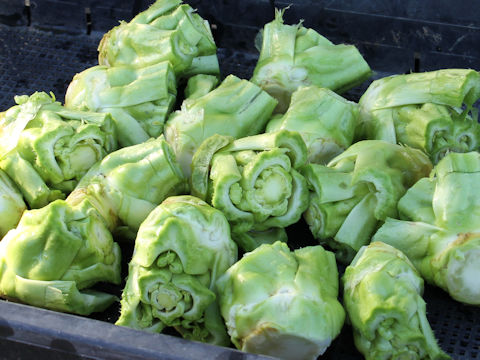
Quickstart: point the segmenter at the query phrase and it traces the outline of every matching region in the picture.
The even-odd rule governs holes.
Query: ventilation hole
[[[92,24],[91,9],[88,7],[87,8],[86,6],[85,11],[86,31],[87,35],[90,35],[92,30]]]

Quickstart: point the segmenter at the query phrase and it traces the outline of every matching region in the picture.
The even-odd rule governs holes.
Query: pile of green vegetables
[[[0,114],[0,296],[44,308],[84,315],[102,311],[120,299],[94,285],[98,283],[124,284],[118,325],[154,332],[173,331],[186,338],[289,359],[314,359],[323,354],[347,321],[351,325],[356,347],[368,359],[449,359],[437,344],[426,317],[426,305],[422,297],[424,281],[439,286],[461,303],[480,305],[480,199],[480,127],[475,103],[480,97],[480,73],[471,69],[451,69],[391,76],[373,81],[357,104],[340,95],[370,78],[371,70],[354,45],[335,45],[312,29],[283,23],[281,10],[262,30],[260,55],[251,80],[229,75],[221,80],[216,47],[208,22],[180,0],[157,0],[150,8],[107,32],[99,44],[99,64],[74,76],[62,106],[53,95],[42,92],[15,97],[16,105]],[[289,249],[286,228],[303,217],[318,243],[295,250]],[[121,273],[122,251],[118,242],[129,242],[134,248],[125,285]],[[337,262],[347,266],[340,280]]]

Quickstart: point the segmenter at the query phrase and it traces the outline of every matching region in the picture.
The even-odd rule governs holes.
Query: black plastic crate
[[[220,67],[224,76],[232,73],[243,78],[250,78],[259,53],[254,46],[255,35],[264,24],[272,19],[275,7],[291,6],[285,15],[285,23],[296,23],[303,18],[305,26],[312,27],[334,42],[356,44],[375,72],[374,78],[393,74],[453,67],[480,69],[480,8],[475,0],[453,3],[448,0],[403,1],[399,0],[347,0],[243,0],[192,0],[187,2],[196,7],[202,16],[210,21],[219,50]],[[67,87],[75,73],[97,64],[97,46],[103,34],[121,20],[129,20],[153,1],[143,0],[66,1],[56,0],[0,0],[0,112],[14,105],[13,96],[38,91],[52,91],[61,102]],[[119,304],[114,305],[104,313],[94,315],[89,318],[59,313],[0,300],[0,358],[61,359],[101,358],[118,359],[261,359],[266,357],[243,353],[236,350],[187,341],[174,336],[152,334],[112,325],[119,315]],[[459,304],[441,290],[427,285],[424,296],[427,306],[427,315],[441,347],[455,359],[480,359],[480,308]],[[345,324],[342,332],[322,357],[326,359],[362,359],[361,355],[354,348],[350,325]],[[304,222],[289,227],[289,240],[293,247],[315,244]],[[357,101],[369,83],[348,92],[345,97]],[[129,249],[123,249],[124,261],[128,262]],[[121,288],[111,288],[119,295]]]

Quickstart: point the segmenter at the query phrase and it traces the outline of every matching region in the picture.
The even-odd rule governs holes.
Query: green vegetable
[[[344,284],[344,305],[353,328],[354,339],[357,349],[364,355],[367,360],[388,359],[451,359],[438,346],[426,316],[426,305],[421,296],[423,292],[423,281],[415,268],[404,254],[398,250],[381,242],[374,242],[367,246],[362,247],[346,270],[342,279]]]
[[[238,244],[240,248],[247,252],[252,251],[258,247],[263,244],[272,244],[278,241],[285,242],[285,243],[289,240],[285,229],[276,227],[277,228],[270,228],[266,230],[262,231],[255,231],[239,232],[234,234],[234,241]]]
[[[110,152],[116,149],[117,145],[114,126],[109,114],[96,113],[65,109],[60,103],[55,101],[53,94],[49,95],[43,92],[37,92],[30,96],[15,96],[17,105],[0,114],[0,166],[19,188],[30,207],[39,208],[56,199],[63,198],[75,187],[77,183],[90,167]]]
[[[344,322],[345,312],[338,300],[338,273],[333,253],[324,250],[320,245],[304,248],[291,252],[285,243],[277,242],[272,245],[263,245],[246,254],[217,280],[221,313],[225,320],[229,334],[234,345],[244,351],[280,357],[286,359],[315,359],[323,353],[340,331]]]
[[[188,4],[184,4],[179,0],[157,0],[153,5],[133,18],[129,23],[121,22],[119,26],[115,27],[105,34],[98,47],[99,55],[98,59],[100,65],[114,66],[123,65],[131,65],[135,67],[144,67],[166,61],[170,62],[177,79],[198,74],[208,74],[219,75],[219,67],[216,52],[216,46],[208,22],[200,17]]]
[[[217,135],[210,137],[203,143],[195,154],[192,163],[191,190],[192,194],[206,201],[223,212],[229,221],[232,229],[232,236],[236,242],[238,233],[243,239],[247,231],[260,232],[275,228],[283,228],[298,221],[308,205],[308,190],[305,178],[298,171],[306,162],[307,153],[305,144],[299,133],[286,130],[281,131],[247,137],[235,140]],[[246,242],[238,238],[239,245],[243,247]]]
[[[139,229],[133,257],[129,265],[129,273],[126,286],[123,292],[120,318],[115,324],[159,333],[166,327],[173,327],[185,338],[222,345],[229,345],[228,336],[219,312],[215,286],[215,282],[237,259],[237,247],[231,239],[229,225],[223,214],[192,195],[169,197],[150,213]]]
[[[152,139],[144,143],[120,149],[110,154],[94,166],[82,179],[75,190],[67,199],[68,203],[75,204],[86,198],[91,202],[102,215],[110,230],[114,231],[120,226],[125,226],[135,234],[139,227],[153,209],[169,196],[184,193],[186,186],[186,181],[181,172],[172,150],[161,135],[157,140]]]
[[[107,113],[111,114],[117,129],[119,143],[123,147],[138,144],[145,141],[151,137],[157,137],[162,134],[165,121],[174,104],[177,92],[175,78],[171,65],[167,62],[162,62],[150,66],[138,69],[130,65],[122,65],[109,68],[101,65],[92,67],[80,73],[75,75],[67,90],[65,98],[65,106],[69,108]]]
[[[378,140],[367,140],[355,143],[344,152],[332,160],[328,165],[309,164],[304,168],[303,173],[309,183],[311,191],[309,207],[304,216],[314,237],[323,244],[327,244],[336,251],[337,260],[349,263],[361,246],[368,244],[377,227],[388,217],[395,217],[397,213],[397,202],[405,193],[408,188],[421,178],[429,175],[432,166],[427,156],[419,150]]]
[[[468,153],[450,153],[441,160],[434,169],[434,177],[421,179],[399,200],[398,209],[401,220],[388,219],[375,235],[373,240],[387,243],[403,251],[409,258],[426,281],[440,287],[449,293],[454,299],[469,304],[480,305],[480,278],[478,274],[480,270],[480,201],[478,195],[480,188],[480,154],[476,152]]]
[[[478,110],[472,106],[480,97],[480,75],[477,71],[469,69],[445,69],[431,72],[391,76],[374,81],[360,99],[360,109],[361,125],[358,131],[361,136],[371,139],[380,139],[391,142],[405,144],[422,150],[429,155],[433,163],[437,163],[447,152],[467,152],[478,149],[480,145],[480,126],[478,122]]]
[[[109,282],[119,285],[121,280],[120,255],[120,247],[115,243],[101,216],[86,199],[73,207],[64,200],[57,200],[40,209],[25,211],[16,229],[10,230],[0,243],[0,295],[19,300],[25,303],[54,310],[85,315],[104,310],[116,300],[116,296],[90,289],[96,282]]]
[[[0,241],[6,233],[11,229],[15,228],[26,208],[23,198],[19,190],[7,175],[0,169],[0,219],[1,217],[0,226]]]
[[[217,86],[218,82],[218,77],[211,75],[200,74],[191,77],[188,79],[187,84],[185,88],[185,98],[192,100],[199,98],[207,94],[211,91]]]
[[[329,89],[310,86],[301,88],[293,92],[290,105],[284,116],[272,118],[267,125],[267,132],[276,131],[282,129],[297,131],[301,134],[308,148],[308,162],[325,164],[352,144],[359,114],[357,104],[346,100]]]
[[[361,83],[371,76],[371,70],[355,46],[342,44],[336,45],[312,29],[304,28],[301,23],[294,25],[285,25],[282,18],[284,10],[276,10],[276,15],[274,20],[264,26],[261,50],[259,59],[254,71],[251,81],[257,84],[278,100],[277,112],[285,112],[289,105],[291,94],[300,87],[313,85],[330,89],[336,92],[341,93]]]
[[[185,175],[189,177],[191,163],[193,154],[205,139],[215,134],[230,136],[237,138],[258,134],[263,131],[268,120],[276,104],[275,100],[257,86],[246,80],[242,80],[233,75],[229,75],[216,89],[200,97],[188,98],[184,101],[180,110],[171,114],[165,126],[165,138],[173,148]]]

